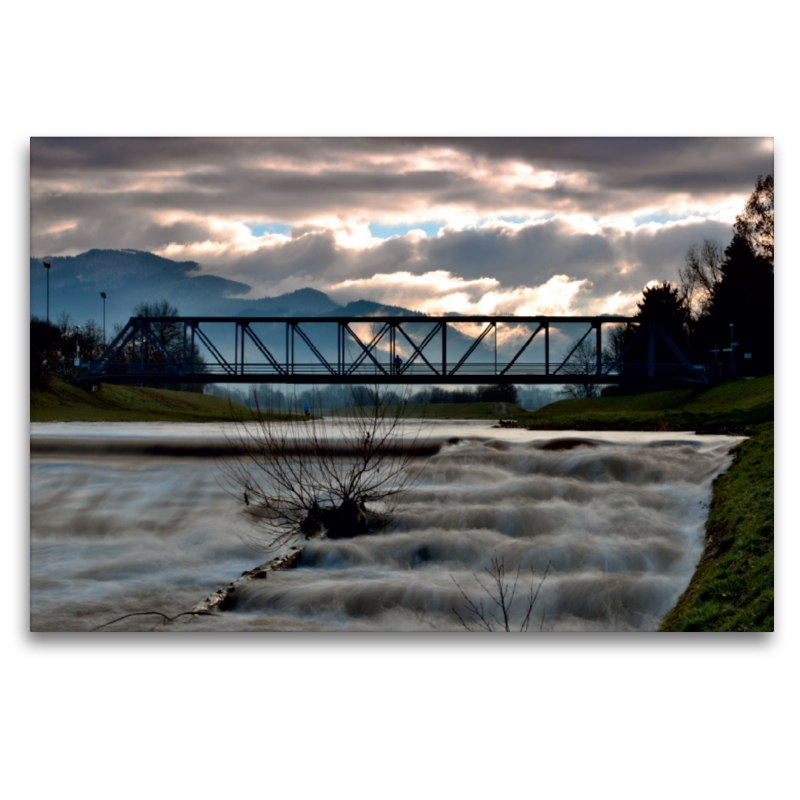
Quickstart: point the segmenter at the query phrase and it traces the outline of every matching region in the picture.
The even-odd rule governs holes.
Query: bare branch
[[[105,623],[92,629],[94,631],[98,631],[115,623],[132,617],[143,616],[157,616],[161,617],[164,625],[184,616],[208,616],[210,612],[202,611],[185,611],[171,617],[159,611],[147,611],[143,612],[134,612],[127,614]]]
[[[484,608],[484,597],[476,602],[469,596],[451,574],[451,578],[464,599],[466,608],[475,619],[479,627],[491,632],[496,630],[497,625],[507,632],[511,632],[511,621],[513,614],[513,606],[521,570],[518,566],[511,588],[506,581],[504,560],[495,554],[492,558],[489,566],[484,570],[492,580],[493,587],[485,584],[477,573],[473,576],[483,592],[492,602],[502,620],[495,613]],[[549,562],[535,592],[532,584],[528,592],[524,616],[519,631],[524,632],[528,630],[531,614],[540,590],[549,571],[552,562]],[[453,608],[454,612],[465,629],[474,633],[474,628],[470,627],[457,609]]]

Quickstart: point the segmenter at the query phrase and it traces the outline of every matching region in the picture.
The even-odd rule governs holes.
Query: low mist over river
[[[738,438],[667,433],[565,433],[494,429],[486,421],[433,424],[428,441],[438,446],[435,456],[422,460],[419,480],[399,504],[391,526],[379,534],[344,540],[317,539],[306,542],[299,566],[243,588],[235,610],[209,617],[185,618],[163,627],[157,617],[132,617],[107,630],[463,630],[458,614],[473,628],[468,600],[492,613],[493,603],[475,576],[492,589],[484,570],[499,558],[511,582],[520,567],[519,590],[512,609],[512,626],[519,627],[524,617],[524,593],[538,584],[550,564],[531,617],[530,630],[653,630],[687,585],[701,554],[712,479],[731,464],[729,453]],[[258,543],[258,532],[241,514],[244,501],[225,492],[217,458],[225,456],[225,425],[151,423],[31,424],[31,630],[86,630],[132,612],[159,611],[171,616],[190,609],[216,589],[269,558]]]

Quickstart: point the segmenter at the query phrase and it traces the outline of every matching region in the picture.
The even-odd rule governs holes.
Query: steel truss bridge
[[[139,383],[416,384],[555,384],[578,383],[613,384],[646,378],[707,381],[702,369],[693,366],[658,325],[623,316],[495,316],[247,317],[132,317],[103,353],[92,363],[81,367],[80,382]],[[637,327],[637,333],[624,352],[611,362],[603,356],[603,326],[628,323]],[[586,329],[565,355],[563,343],[556,358],[550,350],[551,331],[577,324]],[[627,355],[639,340],[637,352],[647,355],[634,364]],[[658,352],[670,354],[667,361],[656,362],[656,341],[662,342]],[[498,328],[502,339],[498,352]],[[531,360],[535,349],[539,359]]]

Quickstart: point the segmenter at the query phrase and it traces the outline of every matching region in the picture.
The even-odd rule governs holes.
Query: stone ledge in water
[[[245,572],[238,578],[218,590],[193,608],[190,612],[195,614],[208,613],[215,611],[222,612],[233,610],[237,604],[237,589],[250,582],[266,579],[269,572],[288,570],[296,567],[299,562],[303,547],[293,547],[289,553],[283,556],[276,557],[253,569]]]

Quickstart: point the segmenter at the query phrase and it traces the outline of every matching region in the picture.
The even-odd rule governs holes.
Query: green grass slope
[[[132,387],[101,384],[96,392],[54,379],[46,389],[31,389],[30,394],[30,422],[78,421],[117,422],[146,421],[182,421],[195,422],[232,420],[231,411],[239,418],[252,418],[252,412],[244,406],[217,396],[142,387]]]
[[[616,430],[697,430],[724,433],[745,433],[759,425],[774,421],[774,376],[760,378],[734,380],[709,389],[680,389],[627,396],[591,398],[559,401],[520,418],[520,423],[531,429]]]
[[[692,581],[676,605],[662,621],[661,631],[774,631],[774,425],[765,424],[749,439],[736,448],[735,459],[729,471],[718,477],[714,484],[712,505],[706,527],[706,547]]]

